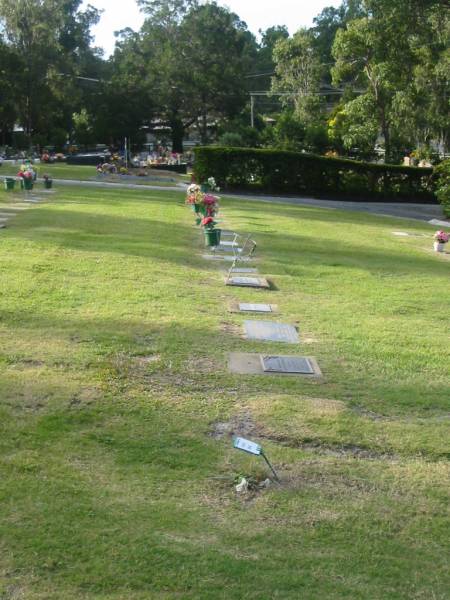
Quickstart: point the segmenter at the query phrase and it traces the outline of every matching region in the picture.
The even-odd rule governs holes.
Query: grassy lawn
[[[181,193],[58,187],[48,201],[22,212],[0,232],[0,386],[0,598],[33,600],[92,599],[254,599],[443,600],[449,598],[450,357],[448,343],[450,257],[433,254],[430,225],[350,212],[222,200],[224,226],[253,234],[258,243],[258,269],[275,283],[276,290],[260,291],[224,287],[220,265],[201,259],[201,239]],[[226,371],[229,351],[306,354],[318,358],[324,380],[232,375]],[[302,340],[300,348],[241,339],[244,316],[228,312],[228,304],[235,301],[278,303],[277,321],[298,324]],[[261,443],[282,477],[281,485],[239,497],[233,486],[241,474],[258,482],[269,476],[263,462],[234,450],[227,432],[238,431]],[[20,195],[0,193],[0,212]],[[402,229],[418,236],[397,238],[391,232]]]
[[[95,166],[75,165],[69,165],[65,163],[54,163],[52,164],[39,164],[35,165],[39,177],[46,173],[54,179],[65,179],[83,181],[87,181],[94,180],[110,182],[125,182],[118,175],[102,176],[97,176]],[[186,181],[186,176],[175,173],[160,171],[153,169],[149,171],[148,177],[129,181],[134,184],[148,184],[162,186],[160,187],[172,186]],[[4,164],[0,167],[0,176],[16,175],[21,164],[17,163],[16,165]]]

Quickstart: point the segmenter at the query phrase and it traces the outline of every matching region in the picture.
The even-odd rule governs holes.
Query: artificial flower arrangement
[[[17,173],[17,177],[24,179],[33,180],[33,174],[31,171],[27,170],[22,170],[22,169]]]
[[[204,195],[201,191],[200,186],[196,184],[192,184],[188,186],[187,191],[186,203],[191,205],[198,204],[202,204]]]
[[[434,234],[434,238],[437,243],[443,244],[448,243],[449,239],[450,239],[450,235],[445,232],[441,230],[439,230]]]
[[[218,197],[208,193],[204,195],[203,199],[203,203],[206,209],[206,212],[207,216],[214,216],[218,211],[218,203],[219,199]]]
[[[204,185],[203,183],[204,190],[208,192],[220,191],[220,189],[217,185],[214,177],[210,177],[210,179],[209,177]]]
[[[26,168],[21,168],[17,174],[17,176],[21,183],[21,188],[29,191],[33,189],[33,183],[35,179],[35,172],[30,169]]]
[[[217,215],[219,198],[210,193],[209,189],[212,188],[218,189],[213,178],[209,178],[208,191],[204,191],[205,187],[194,183],[190,185],[187,189],[186,203],[192,206],[195,212],[203,214],[205,216],[212,216]]]
[[[438,230],[434,235],[434,250],[437,252],[444,252],[445,244],[449,241],[450,237],[450,235],[442,230]]]
[[[200,225],[206,229],[211,230],[218,224],[214,221],[214,218],[210,216],[205,216],[201,221]]]

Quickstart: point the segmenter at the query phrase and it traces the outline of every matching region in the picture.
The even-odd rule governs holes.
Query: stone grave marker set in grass
[[[242,273],[240,274],[247,273],[258,273],[258,269],[257,268],[249,267],[231,267],[233,268],[229,271],[232,273]]]
[[[246,320],[244,323],[244,330],[247,339],[252,340],[279,342],[294,344],[300,343],[299,337],[296,329],[293,325],[268,321]]]
[[[242,312],[254,312],[269,313],[273,312],[270,304],[259,304],[243,303],[239,303],[239,310]]]
[[[265,278],[257,277],[231,276],[226,279],[226,285],[228,286],[245,287],[265,289],[270,289],[270,285]]]
[[[274,377],[278,376],[297,377],[305,377],[319,380],[323,377],[318,364],[315,358],[310,356],[281,355],[272,355],[252,353],[233,352],[229,354],[228,367],[229,371],[235,374],[248,375],[260,375]]]
[[[230,286],[270,290],[271,286],[265,277],[257,276],[258,270],[252,267],[242,267],[241,263],[252,260],[256,245],[249,234],[239,246],[240,237],[237,233],[230,230],[222,230],[222,238],[212,250],[212,254],[202,256],[209,260],[230,261],[232,264],[225,279],[225,285]],[[240,353],[230,353],[228,367],[232,373],[246,374],[321,377],[321,371],[314,357]],[[295,344],[300,343],[299,335],[295,326],[288,323],[281,323],[269,321],[245,320],[243,325],[246,340]],[[272,314],[277,309],[273,304],[240,302],[232,306],[232,311],[242,313]]]
[[[234,313],[247,314],[253,313],[262,315],[273,314],[278,312],[278,306],[275,304],[258,303],[254,303],[232,302],[230,305],[230,312]]]

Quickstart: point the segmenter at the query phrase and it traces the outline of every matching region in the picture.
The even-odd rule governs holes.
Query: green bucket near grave
[[[25,190],[30,191],[33,189],[33,182],[31,178],[24,178],[23,181],[23,185]]]
[[[44,180],[44,188],[47,189],[51,189],[52,187],[52,180],[48,179]]]
[[[205,246],[217,246],[220,244],[221,230],[222,229],[206,229],[204,230],[205,238]]]
[[[13,178],[5,178],[4,182],[5,190],[8,191],[14,190],[15,184],[15,179]]]

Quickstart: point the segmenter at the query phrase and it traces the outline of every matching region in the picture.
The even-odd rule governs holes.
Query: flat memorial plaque
[[[307,358],[301,357],[279,356],[273,356],[261,355],[261,362],[263,371],[269,373],[283,373],[314,374],[314,370],[310,362]]]
[[[267,313],[272,312],[272,309],[270,304],[257,304],[239,303],[239,310],[242,312],[260,312]]]
[[[236,259],[234,255],[229,256],[227,255],[223,256],[217,257],[220,258],[224,261],[233,262],[236,260]]]
[[[258,269],[257,268],[239,267],[235,267],[230,271],[233,273],[257,273],[258,271]]]
[[[271,341],[289,343],[299,343],[299,337],[297,331],[294,326],[287,324],[264,321],[252,321],[244,321],[244,327],[247,339],[254,340]]]
[[[227,285],[236,286],[248,287],[259,288],[264,288],[268,289],[270,287],[268,283],[264,278],[246,277],[230,277],[226,282]]]

